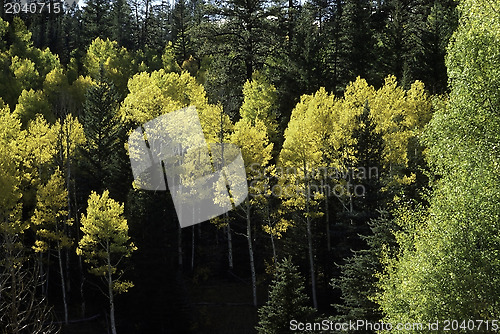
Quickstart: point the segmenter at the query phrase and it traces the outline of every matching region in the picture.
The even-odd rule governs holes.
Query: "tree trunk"
[[[270,234],[272,247],[273,257],[273,265],[276,266],[277,262],[277,257],[276,250],[273,233],[272,234],[272,229]],[[269,206],[269,201],[266,201],[266,209],[267,223],[270,228],[271,226],[271,220]]]
[[[7,233],[6,232],[4,236],[6,244],[5,248],[7,252],[7,267],[9,271],[10,275],[10,281],[12,292],[9,297],[10,297],[10,307],[9,307],[11,329],[12,333],[16,334],[20,334],[20,323],[19,319],[20,311],[19,313],[20,307],[19,305],[20,301],[18,287],[16,267],[14,263],[14,259],[13,248],[14,241],[12,237]]]
[[[62,258],[61,250],[59,244],[59,242],[57,246],[58,256],[59,268],[60,272],[61,284],[61,288],[63,300],[64,314],[64,320],[65,324],[69,324],[68,315],[68,308],[66,292],[66,287],[63,269]]]
[[[192,237],[191,254],[191,271],[194,271],[194,267],[195,249],[195,226],[192,226]]]
[[[45,289],[46,297],[48,300],[49,287],[49,283],[50,265],[49,267],[50,261],[50,251],[48,251],[47,254],[47,264],[46,269],[45,280],[44,285],[45,283]]]
[[[306,221],[307,227],[308,249],[310,266],[310,270],[312,291],[313,306],[317,309],[316,285],[314,266],[314,261],[312,239],[312,234],[310,214],[310,187],[306,168],[305,161],[304,163],[304,173],[306,185]]]
[[[311,226],[311,222],[309,217],[307,217],[307,235],[308,239],[309,257],[311,277],[312,291],[313,304],[314,308],[317,308],[316,285],[315,276],[314,265],[314,261],[312,245],[312,237]],[[309,214],[309,206],[307,203],[307,211]]]
[[[232,236],[230,224],[227,218],[227,212],[225,215],[225,219],[227,222],[227,227],[226,225],[227,231],[228,251],[228,261],[229,269],[232,270],[233,268],[233,257],[232,240]]]
[[[80,286],[79,290],[81,302],[81,308],[80,313],[81,311],[81,317],[84,318],[85,316],[86,308],[86,304],[84,294],[84,287],[85,279],[82,261],[82,257],[78,255],[78,266],[80,278]],[[80,240],[80,221],[78,216],[76,213],[75,217],[76,231],[76,236],[77,240]],[[75,187],[73,192],[74,202],[74,208],[78,207],[77,203],[76,192],[76,187]]]
[[[70,270],[70,259],[69,248],[66,248],[65,253],[65,274],[68,279],[65,280],[66,288],[67,293],[70,294],[71,290]]]
[[[108,255],[107,253],[108,259],[107,257],[108,263],[108,288],[110,312],[110,318],[111,330],[112,334],[117,334],[116,328],[115,315],[115,311],[113,293],[113,283],[111,271],[111,262],[109,250],[109,246],[108,249]]]
[[[84,287],[85,279],[83,269],[82,260],[80,255],[78,261],[79,266],[80,280],[80,290],[79,288],[81,303],[81,308],[80,313],[81,311],[81,317],[83,318],[85,317],[86,307],[85,299],[84,294]]]
[[[66,156],[67,164],[66,162],[67,171],[66,180],[67,200],[67,204],[68,208],[67,213],[67,219],[69,222],[72,216],[71,195],[70,183],[71,177],[71,167],[70,150],[70,146],[69,133],[65,133],[66,135]],[[66,248],[65,257],[66,255],[66,277],[69,277],[66,283],[66,287],[68,294],[70,291],[70,283],[69,276],[70,278],[69,269],[69,260],[70,262],[69,250],[70,249]],[[65,234],[70,236],[69,229],[65,223],[64,226]],[[66,123],[66,128],[68,125]]]
[[[254,260],[253,246],[252,239],[251,229],[250,202],[247,196],[246,203],[246,210],[247,232],[247,236],[246,234],[248,245],[249,255],[251,274],[252,283],[252,287],[253,303],[254,307],[257,307],[257,299],[256,280],[256,276]]]
[[[182,229],[179,223],[178,230],[178,261],[179,269],[182,269],[183,263],[183,258],[182,239]]]
[[[325,196],[325,213],[326,227],[327,245],[327,249],[330,253],[331,249],[331,241],[329,217],[329,212],[328,191],[325,191],[323,187],[323,192]]]
[[[273,256],[273,265],[276,266],[277,264],[277,258],[275,244],[273,235],[271,232],[271,240]]]
[[[43,254],[41,251],[39,254],[38,264],[39,268],[39,279],[41,283],[41,292],[46,298],[47,296],[47,294],[45,282],[45,278],[43,262]]]

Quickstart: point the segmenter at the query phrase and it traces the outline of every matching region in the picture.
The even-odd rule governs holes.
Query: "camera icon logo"
[[[130,160],[136,187],[147,190],[167,190],[167,184],[170,191],[181,228],[191,226],[221,215],[235,207],[245,200],[248,194],[248,189],[245,169],[241,151],[237,146],[227,143],[208,144],[205,139],[196,108],[191,106],[158,117],[135,129],[129,137],[128,143]]]

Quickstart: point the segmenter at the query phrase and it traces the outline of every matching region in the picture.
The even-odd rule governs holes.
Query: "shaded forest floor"
[[[184,284],[176,282],[153,284],[151,280],[163,278],[163,282],[172,280],[166,276],[150,277],[151,281],[148,285],[138,285],[126,295],[117,297],[117,329],[120,334],[154,333],[158,334],[171,333],[244,333],[255,333],[255,327],[257,323],[257,309],[251,305],[251,286],[228,274],[226,278],[220,278],[196,284],[189,275],[177,275],[177,279],[184,280]],[[107,320],[104,311],[97,318],[82,322],[71,324],[63,328],[62,334],[79,334],[90,333],[94,334],[107,333]],[[262,284],[259,290],[259,299],[265,302],[267,291]]]
[[[254,333],[257,322],[257,309],[252,304],[252,293],[250,277],[241,277],[244,273],[232,273],[222,269],[208,269],[212,265],[204,263],[192,273],[186,263],[182,272],[178,268],[172,240],[149,240],[134,255],[134,266],[125,279],[134,281],[134,287],[128,292],[116,297],[116,312],[117,330],[119,334],[125,334],[210,333]],[[86,316],[100,314],[98,318],[88,321],[71,324],[63,329],[62,334],[78,334],[83,333],[108,334],[107,302],[97,289],[88,284],[86,294],[89,299],[88,303],[93,309],[88,309]],[[267,285],[265,281],[258,285],[258,296],[259,306],[267,301]],[[70,312],[70,319],[74,319],[78,311]],[[58,308],[57,317],[61,320],[63,315]],[[226,254],[212,254],[216,258]],[[160,232],[156,237],[161,239]],[[152,245],[163,245],[158,247]]]

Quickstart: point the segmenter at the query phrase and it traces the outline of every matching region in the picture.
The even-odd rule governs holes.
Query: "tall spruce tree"
[[[192,16],[187,1],[183,0],[178,0],[175,4],[172,11],[172,38],[174,47],[178,60],[180,60],[180,63],[187,60],[192,52],[192,46],[191,37],[189,34],[189,30],[192,25]]]
[[[111,31],[111,36],[112,40],[117,41],[119,45],[130,49],[133,47],[132,32],[132,23],[131,8],[126,0],[114,0],[110,11]]]
[[[319,5],[307,2],[303,6],[295,0],[278,1],[271,13],[278,19],[270,21],[270,30],[274,37],[274,44],[266,67],[267,75],[277,88],[280,112],[283,117],[281,124],[284,128],[290,117],[290,112],[299,101],[302,94],[310,94],[316,91],[321,87],[328,87],[328,76],[323,76],[325,67],[321,63],[325,48],[326,38],[329,34],[318,20],[327,20],[319,14],[324,9]]]
[[[342,10],[342,14],[339,19],[340,36],[339,37],[339,52],[338,77],[342,86],[346,85],[358,76],[365,78],[370,82],[372,76],[370,72],[372,68],[374,43],[373,34],[370,28],[370,23],[372,8],[371,1],[363,0],[347,0],[343,5]]]
[[[205,22],[198,26],[196,33],[198,52],[198,57],[210,56],[212,61],[209,72],[206,88],[212,100],[221,101],[225,108],[225,111],[232,115],[236,115],[242,102],[242,86],[246,80],[251,80],[253,72],[262,68],[271,50],[273,35],[268,28],[269,22],[267,18],[271,14],[264,0],[231,0],[218,3],[206,13],[215,19],[211,22]]]
[[[109,28],[112,22],[111,11],[112,6],[110,0],[86,0],[82,15],[83,31],[84,43],[87,47],[95,38],[99,37],[102,39],[111,38],[113,30]]]
[[[379,309],[377,303],[373,301],[373,297],[378,290],[378,282],[377,273],[381,272],[383,268],[381,261],[381,255],[384,250],[388,250],[396,249],[396,244],[393,232],[398,228],[391,218],[389,213],[385,211],[381,211],[379,217],[369,222],[371,233],[362,237],[367,245],[366,249],[355,251],[353,256],[347,259],[345,263],[340,267],[341,271],[340,277],[332,280],[332,287],[340,289],[342,303],[334,305],[340,314],[335,317],[336,322],[355,321],[358,319],[364,319],[373,322],[379,322],[382,318],[382,314]],[[354,331],[358,333],[363,333],[363,331]]]
[[[151,12],[149,19],[150,24],[149,33],[147,37],[147,46],[153,50],[158,51],[164,48],[167,41],[172,41],[172,10],[170,1],[166,0],[163,0],[156,2],[152,5]]]
[[[277,265],[274,279],[270,289],[268,302],[258,310],[259,316],[259,323],[256,329],[259,334],[281,334],[290,332],[290,320],[296,320],[302,322],[309,322],[314,320],[315,310],[309,305],[310,301],[304,290],[305,283],[297,268],[290,259],[285,258]]]
[[[86,140],[87,140],[82,151],[82,158],[81,162],[89,189],[96,190],[101,192],[105,189],[109,188],[112,194],[116,196],[116,187],[121,177],[120,173],[119,158],[120,151],[125,151],[122,140],[123,133],[117,113],[119,105],[116,91],[113,85],[103,78],[103,69],[101,69],[101,75],[95,85],[90,86],[87,92],[83,108],[84,112],[82,119]]]
[[[458,17],[456,10],[457,1],[449,0],[438,0],[434,1],[418,0],[388,0],[381,5],[382,10],[376,15],[376,19],[383,18],[385,25],[376,24],[378,32],[377,37],[378,68],[385,74],[394,74],[406,89],[414,80],[422,80],[433,93],[443,93],[446,89],[446,73],[444,63],[444,57],[447,45],[452,33],[456,28]]]
[[[436,0],[429,9],[425,24],[425,29],[422,36],[422,41],[424,52],[422,56],[423,66],[417,67],[419,79],[423,81],[432,94],[441,94],[447,91],[448,87],[445,59],[446,51],[449,41],[458,24],[458,12],[456,7],[457,3],[455,0]]]

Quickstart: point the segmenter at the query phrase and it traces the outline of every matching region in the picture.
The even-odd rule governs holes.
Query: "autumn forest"
[[[494,0],[86,0],[78,2],[1,0],[0,18],[0,330],[4,334],[251,333],[487,333],[499,330],[500,300],[500,4]],[[144,188],[133,169],[134,135],[147,123],[187,107],[195,107],[201,126],[200,134],[213,155],[211,168],[216,168],[215,147],[238,147],[243,163],[241,181],[248,193],[232,209],[193,226],[182,227],[174,186]],[[198,164],[176,165],[187,184],[204,173]],[[167,181],[166,161],[157,161],[162,182]],[[152,136],[143,134],[145,148],[154,152]],[[186,120],[172,127],[175,132],[196,123]],[[226,179],[223,188],[236,197],[234,188]],[[192,191],[185,203],[203,195]],[[215,196],[207,207],[221,205]]]

